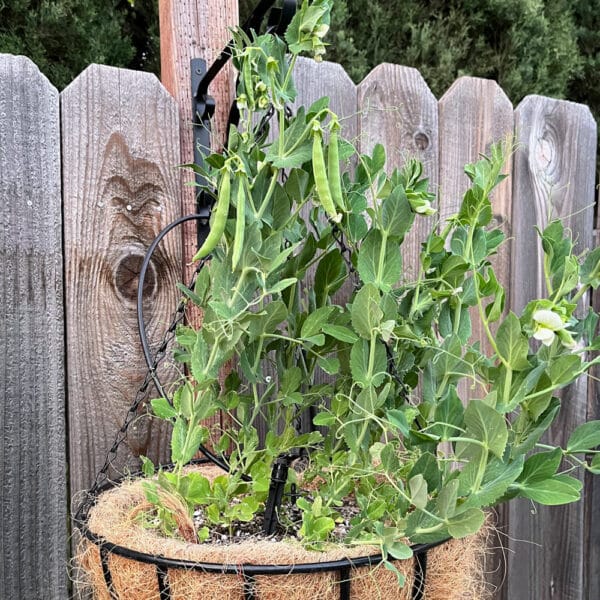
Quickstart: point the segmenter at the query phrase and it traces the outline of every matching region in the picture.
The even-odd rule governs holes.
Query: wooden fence
[[[28,58],[0,55],[0,167],[2,348],[4,353],[0,368],[0,504],[3,513],[0,543],[0,598],[20,600],[63,600],[68,597],[69,502],[93,482],[145,372],[136,330],[135,291],[141,256],[159,230],[181,213],[182,181],[190,178],[175,167],[181,162],[178,106],[153,75],[92,65],[59,95]],[[498,268],[510,291],[510,305],[516,310],[542,291],[541,262],[533,226],[545,224],[550,214],[565,217],[581,251],[594,243],[596,125],[587,106],[531,95],[515,108],[495,82],[463,76],[437,101],[416,69],[387,64],[378,66],[356,87],[339,65],[301,61],[296,72],[301,104],[308,104],[323,94],[330,96],[333,109],[343,117],[345,133],[367,152],[377,141],[386,145],[391,169],[411,154],[421,158],[434,188],[440,188],[442,215],[454,212],[468,182],[461,168],[497,140],[514,133],[518,147],[510,166],[511,176],[495,193],[495,218],[509,235],[519,238]],[[501,586],[495,598],[576,600],[600,598],[600,484],[589,481],[584,500],[577,505],[548,509],[517,501],[500,512],[504,558],[489,577]],[[147,287],[148,328],[158,337],[178,301],[174,283],[182,278],[182,244],[172,233],[153,262]],[[565,392],[561,419],[551,436],[560,443],[577,422],[599,416],[598,390],[591,380]],[[141,418],[131,429],[123,465],[134,465],[140,453],[163,459],[168,457],[167,431]],[[413,237],[407,267],[416,262],[418,247]]]

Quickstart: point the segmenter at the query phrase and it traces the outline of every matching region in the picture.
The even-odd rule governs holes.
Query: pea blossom
[[[576,345],[570,333],[566,329],[566,324],[560,315],[549,309],[539,309],[533,313],[533,319],[535,323],[535,330],[533,334],[534,338],[542,342],[544,345],[549,346],[553,343],[556,336],[558,335],[561,341],[566,347],[571,348]]]

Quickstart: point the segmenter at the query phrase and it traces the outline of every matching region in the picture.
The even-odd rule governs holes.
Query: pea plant
[[[600,248],[577,256],[572,239],[558,219],[538,232],[543,251],[547,296],[532,300],[519,315],[505,309],[505,295],[489,259],[502,250],[504,233],[492,225],[491,193],[503,178],[502,169],[510,149],[505,142],[492,146],[489,155],[464,168],[471,183],[458,212],[444,222],[435,219],[437,202],[416,159],[387,174],[384,148],[377,144],[371,154],[362,154],[342,136],[342,123],[325,97],[291,115],[286,108],[295,100],[294,65],[300,53],[322,56],[332,0],[305,1],[284,36],[235,34],[234,62],[239,74],[237,97],[241,124],[230,129],[227,149],[207,156],[200,170],[216,193],[210,233],[195,257],[205,262],[193,289],[181,287],[189,302],[203,308],[202,327],[179,326],[174,358],[189,375],[175,383],[173,397],[152,400],[153,414],[172,423],[172,470],[157,469],[145,458],[146,492],[164,531],[202,542],[212,525],[251,521],[264,512],[273,463],[282,456],[296,456],[303,469],[289,469],[287,487],[297,486],[299,519],[291,534],[315,550],[333,543],[374,545],[387,557],[404,558],[412,555],[408,544],[471,535],[484,524],[484,508],[521,496],[549,506],[577,501],[582,485],[575,469],[600,473],[600,421],[587,422],[573,431],[564,449],[541,442],[561,407],[557,392],[583,375],[600,359],[591,357],[600,347],[597,313],[577,307],[588,291],[600,285]],[[227,458],[230,471],[212,480],[185,466],[205,443]],[[416,220],[427,218],[433,227],[422,240],[417,272],[403,270],[403,241]],[[173,496],[188,514],[202,510],[206,526],[184,533],[173,511]],[[230,426],[208,428],[202,423],[220,410],[226,413]],[[355,508],[343,537],[335,532],[346,504]],[[487,339],[484,345],[472,339],[472,318],[479,321]],[[273,112],[274,136],[266,136],[264,115]],[[309,414],[313,431],[298,431],[298,421]],[[469,400],[459,397],[463,380],[471,392]],[[259,423],[267,433],[259,440]]]

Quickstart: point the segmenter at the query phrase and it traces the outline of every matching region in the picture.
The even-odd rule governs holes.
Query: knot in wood
[[[415,145],[417,149],[423,151],[427,149],[430,143],[429,136],[422,130],[417,130],[413,136],[413,140]]]
[[[128,302],[136,303],[137,297],[137,292],[139,277],[144,256],[136,252],[132,252],[121,257],[117,263],[113,273],[113,277],[114,287],[118,295]],[[146,272],[143,289],[144,299],[148,299],[155,294],[157,281],[155,264],[151,261]]]

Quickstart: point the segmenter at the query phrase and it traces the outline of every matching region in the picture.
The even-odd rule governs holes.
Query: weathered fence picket
[[[438,186],[439,169],[438,134],[438,117],[437,102],[423,78],[416,69],[388,64],[382,64],[375,68],[358,86],[358,96],[360,120],[359,148],[365,153],[371,153],[376,142],[385,145],[387,156],[387,165],[389,169],[400,168],[409,157],[415,157],[423,162],[424,172],[429,178],[431,189],[436,190]],[[418,218],[403,245],[403,271],[408,278],[416,278],[418,271],[418,260],[421,249],[420,244],[426,232],[431,226],[432,218]]]
[[[181,55],[175,54],[165,76],[180,106],[151,75],[92,65],[61,94],[61,147],[57,93],[27,59],[0,55],[0,211],[3,217],[1,291],[5,359],[0,368],[0,470],[0,496],[4,520],[0,542],[0,598],[66,599],[67,528],[67,461],[72,494],[90,485],[145,373],[137,332],[134,295],[142,254],[163,225],[193,208],[181,185],[182,174],[174,166],[187,161],[189,125],[189,89]],[[433,189],[440,192],[442,218],[455,210],[468,183],[462,168],[496,141],[515,131],[517,147],[510,178],[495,193],[494,212],[498,225],[517,241],[507,245],[509,259],[495,264],[510,292],[506,306],[518,310],[543,290],[536,225],[544,226],[550,214],[565,217],[581,250],[592,246],[596,126],[586,106],[534,96],[526,98],[515,111],[496,82],[462,77],[437,102],[417,70],[393,65],[379,65],[356,87],[339,65],[300,60],[295,69],[300,104],[307,106],[323,94],[331,97],[331,108],[343,118],[344,134],[366,153],[379,141],[386,147],[389,168],[400,166],[410,154],[423,160]],[[509,551],[504,586],[493,596],[499,600],[595,600],[600,594],[596,571],[600,553],[600,484],[596,481],[588,488],[582,504],[545,509],[524,501],[500,512]],[[177,302],[176,281],[181,281],[193,238],[173,233],[158,251],[147,281],[146,319],[155,339],[160,337]],[[593,381],[565,391],[561,422],[552,432],[553,441],[564,441],[565,432],[586,418],[599,418],[598,385]],[[145,454],[164,460],[169,457],[167,431],[142,418],[129,433],[126,456],[121,456],[118,468],[137,466],[136,455]],[[192,4],[161,2],[165,40],[179,49],[177,20]],[[416,237],[404,257],[405,276],[414,276],[420,249]],[[66,346],[69,431],[66,439],[64,413],[63,322],[66,327]],[[65,317],[63,321],[61,224],[64,228]],[[495,584],[504,578],[504,564],[490,578]],[[60,170],[63,174],[63,221],[60,212]],[[198,22],[208,21],[208,15],[196,15]]]
[[[0,544],[0,598],[59,600],[67,599],[67,471],[65,443],[63,296],[59,105],[58,92],[28,58],[0,55],[0,213],[2,220],[0,231],[0,302],[3,316],[0,331],[3,356],[0,362],[0,496],[1,517]]]
[[[520,311],[527,302],[544,292],[543,262],[538,239],[533,230],[533,225],[543,228],[551,217],[562,217],[573,233],[577,251],[592,247],[595,192],[596,124],[587,107],[569,102],[528,95],[516,109],[516,149],[513,183],[513,234],[519,242],[513,246],[511,306]],[[508,598],[557,598],[571,600],[583,598],[585,584],[583,571],[586,549],[584,545],[584,502],[559,508],[537,507],[532,511],[531,503],[518,501],[510,505],[508,521],[511,538],[509,548],[515,552],[509,554],[506,592]],[[583,380],[561,392],[562,404],[559,419],[550,433],[552,443],[566,445],[568,432],[587,418],[587,382]],[[526,546],[515,539],[532,542]]]
[[[90,486],[143,379],[145,368],[137,332],[136,294],[137,278],[144,253],[158,232],[180,214],[179,153],[179,122],[176,104],[153,75],[94,65],[86,70],[61,93],[65,260],[66,320],[69,403],[70,491],[75,492]],[[180,240],[175,233],[166,238],[156,254],[148,273],[146,315],[149,331],[160,337],[177,303],[178,293],[174,285],[183,278]],[[130,458],[142,454],[169,459],[167,431],[155,421],[144,419],[130,429],[127,442],[130,457],[122,456],[120,468],[139,465]]]

